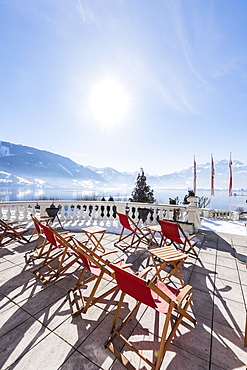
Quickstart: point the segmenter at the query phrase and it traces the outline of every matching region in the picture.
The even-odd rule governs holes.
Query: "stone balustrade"
[[[231,220],[238,220],[238,212],[223,210],[200,209],[195,206],[187,205],[181,205],[147,204],[131,202],[105,201],[78,201],[58,200],[54,202],[54,206],[59,209],[58,216],[61,223],[74,223],[82,221],[86,224],[86,222],[93,222],[108,221],[112,222],[118,219],[116,212],[123,213],[127,213],[135,222],[139,222],[139,215],[138,208],[150,209],[147,217],[146,224],[151,225],[157,224],[157,219],[175,220],[181,223],[186,231],[190,233],[196,232],[201,228],[201,217]],[[34,201],[26,201],[0,202],[0,218],[10,221],[26,222],[31,220],[31,213],[39,217],[48,215],[46,209],[51,207],[51,200],[43,200],[38,202]]]
[[[224,220],[236,221],[239,220],[239,213],[235,211],[226,210],[212,209],[200,209],[200,216],[202,217],[215,219]]]
[[[147,204],[130,202],[106,201],[76,201],[58,200],[54,202],[54,206],[59,209],[58,215],[60,222],[78,222],[82,220],[86,222],[89,221],[100,221],[104,220],[113,221],[117,219],[116,212],[123,213],[127,213],[135,222],[139,222],[139,215],[138,208],[147,208],[150,210],[147,217],[146,223],[150,225],[156,225],[158,219],[176,220],[186,225],[193,225],[194,232],[200,229],[200,220],[201,220],[198,208],[188,205],[174,205],[152,204]],[[37,202],[33,201],[0,202],[0,218],[11,221],[26,222],[31,219],[31,213],[39,217],[48,215],[46,209],[51,207],[51,200],[42,200]]]

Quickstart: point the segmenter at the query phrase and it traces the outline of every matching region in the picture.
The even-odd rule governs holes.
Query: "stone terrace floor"
[[[109,298],[76,317],[72,318],[67,290],[74,286],[80,270],[72,268],[57,279],[43,286],[32,272],[35,265],[25,265],[24,253],[35,246],[35,237],[31,242],[26,244],[12,243],[0,249],[0,368],[22,370],[35,369],[84,369],[88,370],[105,369],[118,370],[125,369],[104,345],[109,333],[115,309],[120,293],[116,292]],[[243,236],[224,234],[217,234],[211,231],[200,231],[197,236],[200,241],[198,245],[199,259],[189,256],[181,269],[184,282],[193,286],[194,297],[190,309],[197,321],[196,327],[184,319],[180,325],[175,337],[169,347],[162,364],[162,369],[210,369],[214,370],[225,369],[246,369],[247,354],[244,342],[247,294],[246,290],[247,280],[246,260],[247,250],[247,238]],[[141,306],[136,316],[131,322],[129,330],[134,332],[130,339],[138,345],[151,360],[154,355],[154,345],[157,340],[151,333],[157,333],[158,318],[151,309]],[[142,244],[136,251],[128,249],[125,253],[112,244],[118,239],[117,235],[107,233],[102,241],[107,251],[117,249],[114,259],[125,257],[127,263],[133,263],[133,270],[146,268],[151,262],[146,246]],[[132,363],[136,369],[149,369],[135,355],[131,353]],[[128,311],[129,307],[133,305],[133,300],[126,298],[124,302],[124,310]],[[83,241],[84,233],[75,233],[78,239]],[[87,289],[83,291],[84,297],[88,294]],[[177,283],[174,277],[171,283]],[[105,289],[105,282],[101,288]],[[127,351],[126,356],[131,354]],[[36,264],[41,262],[36,260]]]

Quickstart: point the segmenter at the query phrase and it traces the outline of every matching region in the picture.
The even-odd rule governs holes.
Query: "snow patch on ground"
[[[211,219],[203,218],[201,224],[201,229],[204,230],[210,230],[212,231],[225,233],[239,235],[247,236],[247,232],[246,221],[224,221],[215,219]]]

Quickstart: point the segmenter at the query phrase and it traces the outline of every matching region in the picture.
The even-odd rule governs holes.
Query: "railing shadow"
[[[18,265],[13,265],[19,272],[2,283],[0,289],[1,313],[13,309],[13,314],[9,313],[0,330],[0,339],[3,344],[1,348],[5,348],[0,357],[0,368],[4,368],[6,362],[11,369],[16,366],[23,356],[54,330],[51,326],[54,319],[59,318],[56,327],[63,325],[74,325],[77,329],[77,338],[69,350],[63,354],[63,363],[69,360],[75,350],[84,354],[88,349],[88,358],[101,366],[104,360],[102,356],[109,356],[110,352],[103,348],[104,342],[107,338],[113,318],[111,306],[118,303],[116,291],[109,299],[105,298],[102,302],[104,306],[98,315],[96,321],[90,318],[90,307],[87,316],[82,314],[76,318],[71,319],[66,289],[62,288],[62,279],[42,286],[30,272]],[[187,282],[193,286],[194,299],[190,308],[198,323],[194,329],[184,319],[168,349],[176,354],[169,362],[169,369],[179,368],[183,362],[184,352],[192,354],[206,364],[213,363],[224,368],[224,359],[227,363],[228,369],[242,368],[245,364],[235,351],[236,347],[243,349],[243,330],[232,310],[226,295],[234,290],[230,281],[224,280],[217,272],[217,264],[212,264],[211,270],[203,259],[203,255],[199,253],[199,258],[195,261]],[[134,317],[128,334],[142,335],[142,339],[137,344],[138,349],[145,351],[151,351],[151,358],[155,359],[159,336],[160,318],[155,314],[151,327],[145,323],[147,312],[142,315],[143,321]],[[200,252],[209,252],[215,248],[221,252],[225,245],[225,256],[244,262],[244,255],[237,253],[231,245],[215,233],[205,232],[200,248]],[[126,263],[132,263],[134,270],[142,269],[150,265],[149,253],[144,249],[126,250]],[[98,359],[95,350],[91,354],[88,339],[91,334],[97,338],[101,353]],[[23,254],[23,260],[25,247],[19,245],[11,249],[6,256],[12,257],[13,252]],[[34,335],[29,336],[29,332],[36,319],[39,321]],[[151,341],[146,338],[147,331],[155,336]],[[128,303],[124,302],[123,311],[128,312],[129,308]],[[20,342],[23,343],[18,352],[17,348]],[[69,279],[72,277],[65,274],[64,279]],[[13,364],[8,363],[12,356]],[[217,285],[220,278],[222,286]],[[32,242],[26,247],[31,248]]]

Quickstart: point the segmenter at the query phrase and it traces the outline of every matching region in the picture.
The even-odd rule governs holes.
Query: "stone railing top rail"
[[[124,213],[128,213],[131,218],[138,222],[140,218],[138,208],[145,208],[150,210],[145,221],[149,224],[157,224],[157,219],[164,219],[171,220],[193,225],[195,231],[200,230],[201,217],[216,218],[222,218],[232,220],[238,219],[238,213],[233,211],[220,210],[202,209],[196,207],[192,205],[152,204],[131,202],[111,201],[71,200],[40,200],[38,201],[22,201],[0,202],[0,217],[7,220],[28,221],[31,219],[31,214],[38,216],[48,216],[47,209],[54,207],[59,208],[58,215],[60,221],[72,222],[79,221],[87,222],[100,221],[104,220],[111,221],[117,220],[116,212]]]

